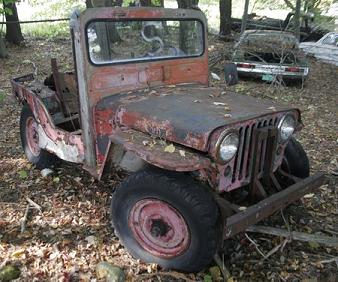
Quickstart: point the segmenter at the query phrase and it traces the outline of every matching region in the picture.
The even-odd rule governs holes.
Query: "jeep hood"
[[[120,127],[125,127],[135,129],[163,139],[203,151],[208,151],[208,141],[210,136],[215,129],[250,119],[255,118],[276,112],[290,110],[290,108],[277,105],[273,102],[235,93],[218,88],[203,87],[199,86],[185,85],[186,86],[166,87],[162,87],[142,92],[138,92],[130,93],[121,97],[112,104],[117,107],[116,112],[116,120]],[[104,103],[105,107],[109,106],[109,102],[100,101]]]

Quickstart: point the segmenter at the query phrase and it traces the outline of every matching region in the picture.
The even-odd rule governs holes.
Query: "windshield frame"
[[[94,18],[87,21],[84,27],[85,42],[86,50],[87,57],[90,64],[96,67],[106,66],[113,65],[119,65],[137,63],[145,63],[162,61],[183,59],[187,59],[203,57],[205,53],[206,47],[206,43],[205,26],[203,21],[199,18],[192,17],[186,18],[174,18],[170,17],[160,18],[150,18],[122,18],[118,19],[110,18]],[[180,56],[166,57],[161,57],[151,58],[151,57],[143,59],[143,58],[127,60],[115,61],[117,62],[110,61],[102,63],[95,63],[92,59],[90,55],[89,42],[88,34],[87,30],[89,25],[94,22],[116,22],[137,21],[176,21],[198,21],[201,25],[202,36],[200,37],[203,39],[202,46],[202,50],[201,54],[197,55]]]

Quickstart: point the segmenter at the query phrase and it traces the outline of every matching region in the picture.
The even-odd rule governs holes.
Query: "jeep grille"
[[[239,145],[238,152],[235,158],[233,167],[232,182],[233,183],[237,181],[241,182],[250,181],[252,173],[253,161],[253,131],[256,129],[268,127],[276,127],[278,122],[278,117],[274,117],[268,118],[257,122],[250,125],[244,126],[239,128]],[[262,149],[260,150],[261,154],[257,157],[260,158],[259,163],[258,176],[260,177],[263,171],[264,162],[266,155],[266,144],[267,140],[265,139],[258,145]]]

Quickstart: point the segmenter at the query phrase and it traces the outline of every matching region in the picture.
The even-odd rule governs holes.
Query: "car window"
[[[96,21],[90,22],[87,26],[87,33],[88,51],[90,59],[94,64],[101,64],[163,59],[181,57],[189,57],[202,55],[204,51],[204,39],[203,26],[201,22],[197,20],[160,20],[156,21],[150,20],[132,20],[130,21]]]
[[[338,46],[338,34],[331,34],[329,35],[325,38],[324,39],[322,43],[326,45],[337,46]]]

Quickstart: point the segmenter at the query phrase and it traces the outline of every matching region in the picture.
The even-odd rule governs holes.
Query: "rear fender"
[[[13,95],[22,103],[27,103],[29,106],[38,124],[39,140],[39,146],[44,149],[56,155],[60,158],[64,160],[76,163],[82,163],[84,160],[84,148],[81,135],[76,135],[56,127],[52,118],[42,100],[31,90],[25,87],[20,81],[21,78],[26,78],[26,76],[11,80],[12,85]]]

